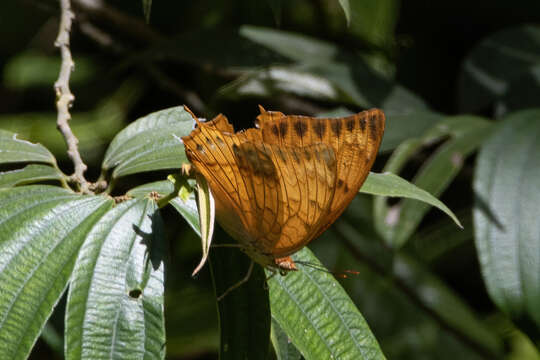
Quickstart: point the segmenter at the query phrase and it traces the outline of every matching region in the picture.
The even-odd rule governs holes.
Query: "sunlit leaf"
[[[55,168],[47,165],[35,164],[31,164],[24,167],[24,168],[10,171],[0,172],[0,187],[9,187],[49,180],[59,180],[64,176],[61,172]]]
[[[0,301],[0,359],[22,359],[26,358],[66,287],[81,245],[94,225],[112,205],[112,201],[100,196],[80,196],[63,189],[51,186],[36,185],[0,190],[0,287],[2,295]]]
[[[0,163],[31,162],[43,162],[55,165],[56,161],[53,155],[42,145],[29,142],[18,138],[17,134],[4,130],[0,130]]]
[[[112,141],[105,155],[103,169],[108,170],[114,168],[113,177],[118,177],[135,173],[155,170],[180,168],[183,162],[187,162],[183,145],[179,137],[188,135],[193,128],[194,122],[189,113],[179,106],[150,114],[137,120],[120,132]]]
[[[376,340],[364,319],[350,298],[333,276],[328,273],[312,267],[299,265],[299,271],[289,273],[285,276],[275,275],[269,281],[272,315],[303,356],[308,359],[381,359],[385,358]],[[293,256],[296,263],[306,262],[318,267],[323,267],[306,247]],[[272,275],[268,270],[266,275]]]
[[[65,335],[66,341],[66,359],[97,358],[122,359],[163,359],[165,354],[165,338],[163,297],[164,245],[162,221],[155,203],[152,199],[134,199],[122,203],[111,210],[92,229],[80,251],[74,270],[67,302],[66,325]]]
[[[361,193],[391,197],[399,197],[408,198],[420,201],[436,207],[445,213],[454,221],[456,225],[461,226],[460,222],[450,209],[439,200],[429,193],[400,177],[391,173],[385,173],[379,174],[371,172],[370,173],[360,190]]]

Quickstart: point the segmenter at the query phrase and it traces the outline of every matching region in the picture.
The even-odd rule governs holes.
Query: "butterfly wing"
[[[383,136],[385,124],[384,113],[376,108],[343,118],[314,118],[303,116],[288,116],[278,112],[270,112],[261,108],[261,113],[258,117],[258,125],[261,130],[264,143],[303,147],[312,144],[321,143],[329,145],[334,151],[337,163],[335,192],[325,222],[320,224],[314,237],[318,236],[328,228],[341,214],[352,200],[365,180],[374,161]]]

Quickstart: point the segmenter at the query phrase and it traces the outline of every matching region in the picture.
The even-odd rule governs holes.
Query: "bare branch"
[[[68,123],[71,118],[69,110],[74,100],[74,96],[69,87],[69,82],[74,66],[70,50],[70,34],[72,22],[74,15],[71,9],[70,0],[60,0],[61,8],[61,16],[58,35],[54,45],[60,49],[62,61],[59,76],[54,86],[57,100],[56,104],[57,108],[57,127],[61,132],[67,144],[68,150],[68,155],[74,163],[74,173],[71,178],[80,185],[80,189],[83,193],[87,193],[89,184],[83,175],[87,168],[82,160],[78,148],[78,140],[74,135]]]

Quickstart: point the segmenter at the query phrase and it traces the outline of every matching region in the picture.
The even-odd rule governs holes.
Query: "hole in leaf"
[[[129,294],[130,297],[135,299],[139,298],[142,294],[142,291],[139,289],[132,289],[134,290],[130,290],[128,294]]]

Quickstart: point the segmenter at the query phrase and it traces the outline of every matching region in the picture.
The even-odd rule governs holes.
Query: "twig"
[[[60,0],[61,10],[61,16],[58,35],[54,45],[60,49],[62,61],[59,76],[54,86],[56,93],[57,100],[56,105],[58,114],[57,117],[57,127],[61,132],[67,144],[68,149],[67,153],[73,162],[74,166],[74,174],[70,177],[79,184],[81,192],[87,193],[89,184],[83,175],[87,168],[82,160],[78,148],[78,140],[74,135],[68,123],[71,118],[69,110],[74,100],[74,96],[71,92],[69,85],[70,76],[73,69],[74,65],[69,47],[70,45],[70,33],[72,22],[74,15],[71,9],[70,0]]]

